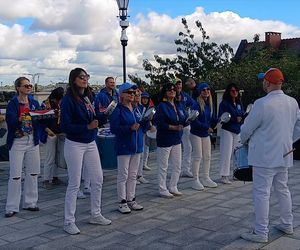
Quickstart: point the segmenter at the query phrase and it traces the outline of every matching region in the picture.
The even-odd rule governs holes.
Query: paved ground
[[[1,163],[0,168],[0,249],[130,249],[265,249],[300,249],[300,161],[295,161],[295,167],[290,170],[290,187],[292,192],[295,229],[294,235],[286,236],[274,229],[274,225],[279,221],[278,203],[275,196],[271,198],[270,225],[270,240],[268,244],[261,244],[248,242],[238,238],[240,234],[251,229],[253,217],[253,211],[251,191],[251,183],[235,182],[231,185],[221,185],[217,188],[198,192],[191,189],[191,178],[181,178],[179,188],[185,194],[181,197],[169,200],[158,197],[156,180],[157,170],[154,152],[150,156],[150,165],[153,170],[144,173],[151,183],[137,186],[137,200],[146,208],[142,211],[132,213],[128,215],[122,215],[117,211],[116,180],[116,170],[104,171],[105,176],[103,192],[103,214],[113,221],[112,225],[103,227],[88,224],[90,203],[89,198],[84,200],[78,200],[77,207],[77,224],[81,231],[81,235],[71,236],[67,235],[62,229],[63,219],[64,199],[66,186],[61,186],[52,190],[45,190],[40,187],[39,194],[39,205],[41,212],[31,212],[22,210],[13,218],[4,218],[4,210],[6,198],[8,171],[8,163]],[[218,180],[217,170],[219,155],[218,150],[214,150],[212,164],[212,178]],[[66,181],[66,171],[61,169],[61,177]]]

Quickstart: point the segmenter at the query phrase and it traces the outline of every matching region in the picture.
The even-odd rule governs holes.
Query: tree
[[[228,67],[230,63],[230,58],[233,54],[233,49],[227,44],[218,45],[213,42],[209,42],[209,38],[200,21],[196,21],[195,23],[201,35],[201,42],[199,45],[195,40],[195,36],[190,30],[185,18],[182,18],[182,23],[185,29],[185,32],[179,32],[179,39],[174,40],[177,47],[177,55],[173,58],[168,58],[164,59],[158,55],[154,55],[155,62],[159,66],[155,66],[147,59],[143,61],[144,70],[148,72],[145,76],[150,79],[153,84],[159,84],[171,81],[176,77],[178,77],[184,80],[190,77],[200,80],[205,81],[210,78],[210,74],[213,74],[216,70]]]

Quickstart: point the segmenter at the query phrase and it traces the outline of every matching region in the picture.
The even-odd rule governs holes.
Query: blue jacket
[[[191,128],[190,133],[197,136],[201,137],[205,137],[209,136],[208,130],[209,128],[213,128],[216,126],[217,122],[217,118],[212,116],[214,115],[213,114],[210,108],[210,106],[208,102],[207,101],[204,108],[204,112],[202,112],[199,104],[195,102],[193,106],[192,107],[193,110],[197,110],[199,111],[199,115],[195,121],[191,122]]]
[[[136,112],[132,112],[125,106],[119,103],[113,112],[110,117],[110,129],[112,133],[116,135],[116,151],[117,155],[131,155],[143,152],[143,132],[141,127],[136,131],[131,130],[131,126],[135,123],[140,122]]]
[[[227,123],[222,124],[222,129],[229,131],[233,133],[238,134],[240,133],[240,128],[242,124],[242,122],[238,123],[237,121],[237,117],[242,117],[243,119],[244,114],[244,110],[242,104],[237,104],[236,106],[231,102],[223,99],[219,106],[219,112],[218,117],[220,118],[223,113],[226,112],[230,113],[231,117],[230,121]]]
[[[19,124],[19,121],[20,105],[16,95],[10,101],[7,106],[6,111],[6,121],[8,130],[7,139],[7,145],[9,150],[11,149],[15,137],[15,133],[18,128]],[[39,132],[40,126],[38,120],[33,119],[35,120],[32,120],[33,132],[34,145],[38,145],[39,143]],[[38,102],[32,98],[28,98],[29,104],[30,111],[37,110],[41,107],[40,106]]]
[[[114,89],[113,91],[113,95],[111,96],[107,90],[106,88],[103,88],[97,95],[94,101],[94,105],[97,118],[101,124],[103,124],[107,122],[107,115],[105,115],[103,111],[100,111],[100,109],[104,109],[108,107],[108,106],[113,100],[117,102],[119,102],[119,96],[118,92]]]
[[[192,107],[193,106],[195,102],[191,97],[191,96],[186,93],[182,91],[180,93],[181,98],[180,103],[182,103],[182,104],[184,108],[188,107]]]
[[[75,100],[71,95],[67,93],[63,98],[61,106],[61,127],[62,131],[66,134],[66,138],[72,141],[83,143],[89,143],[95,140],[97,133],[97,128],[88,131],[87,125],[92,122],[95,118],[93,113],[88,109],[82,97],[80,100]]]
[[[157,128],[157,137],[156,139],[158,147],[169,147],[175,145],[180,144],[183,131],[179,131],[169,130],[169,125],[183,125],[183,126],[187,125],[185,121],[187,117],[182,103],[177,103],[175,104],[178,116],[178,119],[175,111],[171,103],[167,102],[161,102],[158,106],[156,110],[155,117],[154,117]]]

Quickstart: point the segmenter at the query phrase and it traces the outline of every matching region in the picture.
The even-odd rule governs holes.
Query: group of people
[[[284,79],[280,69],[270,69],[264,76],[263,85],[268,95],[256,101],[253,109],[247,117],[242,104],[239,88],[234,84],[229,84],[226,88],[217,114],[214,106],[209,84],[205,83],[197,84],[191,77],[185,84],[192,94],[183,93],[181,78],[163,85],[160,90],[155,114],[152,119],[144,119],[148,109],[152,106],[150,95],[131,83],[122,83],[117,92],[113,76],[105,79],[105,87],[95,96],[88,84],[90,76],[83,68],[75,68],[70,73],[66,94],[60,89],[51,94],[43,105],[47,108],[58,110],[54,119],[33,120],[29,112],[40,108],[39,103],[30,96],[32,86],[27,78],[21,76],[15,82],[17,94],[8,104],[6,115],[8,130],[7,144],[9,148],[10,173],[5,217],[10,217],[19,212],[21,193],[21,174],[23,165],[25,166],[24,197],[23,209],[38,211],[37,201],[38,197],[37,178],[40,171],[39,140],[47,145],[44,178],[44,186],[61,183],[55,170],[55,147],[58,133],[65,133],[64,156],[68,171],[68,183],[65,199],[65,209],[64,230],[71,235],[81,233],[75,223],[76,200],[80,187],[82,171],[89,182],[91,198],[91,211],[90,224],[108,225],[112,222],[101,214],[101,199],[103,176],[99,154],[95,141],[99,127],[109,122],[111,132],[115,135],[118,171],[117,178],[118,210],[125,214],[135,210],[142,210],[143,206],[136,201],[136,184],[149,182],[143,176],[143,169],[148,169],[147,162],[149,148],[145,143],[145,135],[147,131],[156,132],[158,175],[158,189],[160,197],[169,198],[184,195],[177,189],[180,176],[193,178],[191,188],[201,191],[205,188],[215,188],[219,185],[210,178],[211,154],[211,136],[225,111],[230,114],[230,120],[220,126],[220,176],[222,184],[231,184],[230,175],[231,158],[235,147],[243,143],[249,143],[249,165],[253,166],[254,197],[256,214],[255,231],[241,236],[246,239],[263,242],[267,241],[268,227],[268,203],[272,181],[280,198],[282,224],[279,229],[287,233],[292,233],[291,199],[287,184],[287,168],[292,165],[292,155],[281,156],[292,147],[292,142],[300,137],[300,118],[299,107],[294,99],[284,94],[281,89]],[[194,119],[189,121],[189,110],[196,110],[200,114]],[[106,112],[113,100],[117,104],[111,115]],[[167,184],[168,167],[172,169],[169,184]]]

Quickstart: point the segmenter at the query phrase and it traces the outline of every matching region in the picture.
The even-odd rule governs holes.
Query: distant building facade
[[[260,41],[255,43],[253,42],[249,42],[245,39],[241,40],[241,41],[235,55],[235,60],[240,60],[244,58],[250,52],[254,45],[255,44],[260,47],[263,48],[271,47],[275,49],[285,49],[289,50],[299,56],[300,56],[300,38],[281,39],[281,33],[277,32],[265,32],[265,41]]]

